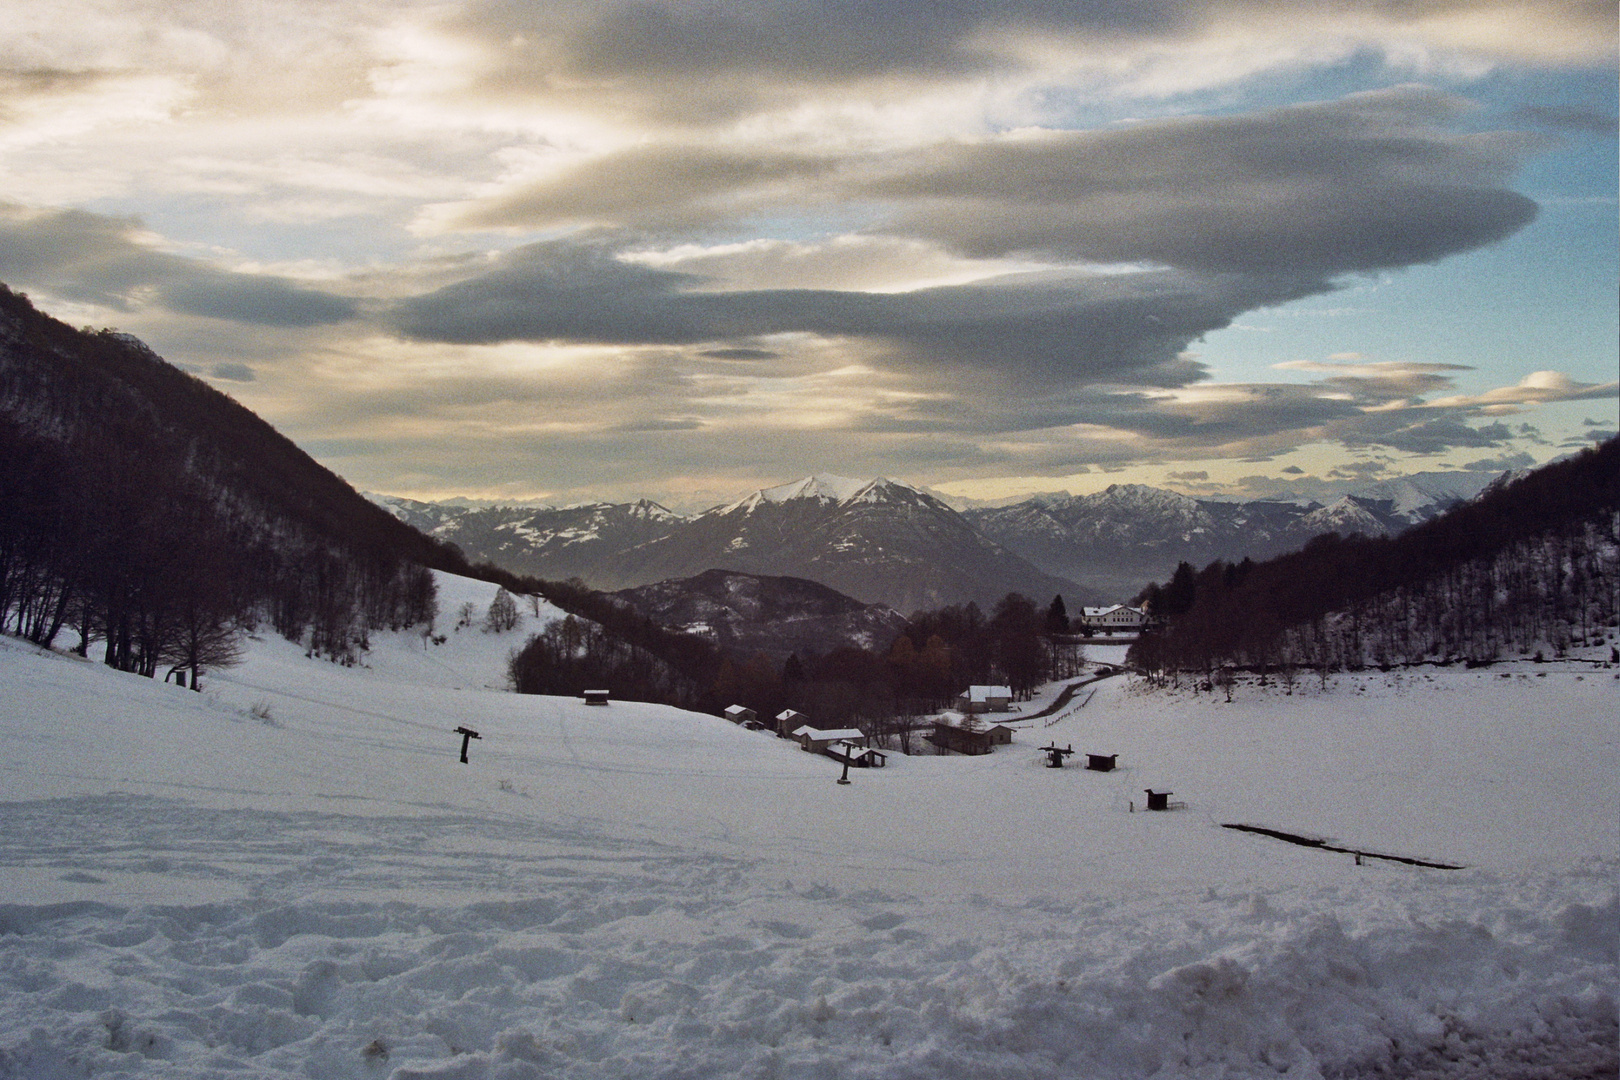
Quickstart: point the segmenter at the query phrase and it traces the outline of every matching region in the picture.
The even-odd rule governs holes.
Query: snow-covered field
[[[716,718],[621,701],[604,708],[502,692],[504,659],[536,622],[506,636],[465,628],[436,648],[413,635],[378,635],[367,668],[345,670],[268,636],[199,694],[0,640],[0,1077],[325,1077],[520,1080],[544,1077],[1587,1077],[1615,1076],[1620,788],[1620,680],[1592,662],[1371,673],[1283,694],[1240,686],[1233,702],[1106,681],[1052,727],[1037,719],[989,758],[899,757],[838,787],[835,763]],[[1221,828],[1227,822],[1275,828],[1362,850],[1465,865],[1440,871],[1316,850]],[[1049,741],[1121,757],[1116,773],[1045,769],[1037,747]],[[442,578],[441,609],[487,605],[493,586]],[[1143,813],[1149,786],[1188,804],[1176,813]],[[482,733],[461,765],[458,724]]]

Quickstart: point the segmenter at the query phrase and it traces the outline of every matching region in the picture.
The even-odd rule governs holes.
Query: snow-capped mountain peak
[[[628,513],[632,518],[643,519],[651,521],[673,521],[684,520],[683,516],[672,511],[658,503],[647,499],[639,499],[629,507]]]
[[[795,499],[816,499],[842,503],[873,482],[828,474],[815,474],[797,481],[761,490],[758,494],[765,502],[780,503]]]
[[[815,474],[792,482],[758,490],[741,500],[713,511],[723,515],[739,511],[751,511],[762,505],[777,505],[802,500],[810,500],[825,504],[873,503],[898,501],[911,502],[924,495],[919,490],[906,484],[883,477],[867,480],[828,474]]]
[[[938,502],[925,492],[910,485],[882,477],[868,483],[851,496],[842,502],[847,503],[914,503],[921,501]]]
[[[1359,533],[1369,536],[1382,536],[1391,534],[1391,529],[1354,497],[1346,494],[1332,503],[1306,514],[1300,522],[1312,532],[1324,532],[1335,531],[1344,534]]]
[[[1349,494],[1363,500],[1388,503],[1388,513],[1412,522],[1423,520],[1460,501],[1463,497],[1456,492],[1431,483],[1425,483],[1406,477],[1382,482],[1357,489]]]

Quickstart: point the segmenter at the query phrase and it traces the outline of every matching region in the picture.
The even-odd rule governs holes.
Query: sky
[[[1616,16],[1610,0],[1049,0],[688,3],[684,0],[216,0],[11,0],[0,11],[0,280],[68,323],[128,331],[262,415],[357,488],[415,497],[563,503],[648,497],[691,510],[814,472],[896,478],[964,498],[992,499],[1137,482],[1214,495],[1325,492],[1413,472],[1526,468],[1615,433],[1617,418]]]

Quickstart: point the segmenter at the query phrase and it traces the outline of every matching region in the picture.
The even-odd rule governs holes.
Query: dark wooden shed
[[[1118,754],[1110,755],[1088,754],[1086,767],[1088,770],[1105,772],[1112,771],[1116,768]]]

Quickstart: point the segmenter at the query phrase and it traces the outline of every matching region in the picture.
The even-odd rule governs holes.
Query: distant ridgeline
[[[1299,551],[1259,563],[1212,563],[1200,571],[1183,562],[1170,582],[1145,589],[1143,599],[1164,624],[1133,647],[1131,660],[1151,672],[1210,671],[1235,663],[1292,677],[1300,667],[1326,671],[1425,661],[1482,663],[1504,655],[1563,650],[1606,641],[1620,619],[1620,439],[1612,439],[1510,482],[1494,484],[1477,498],[1394,538],[1320,536]]]
[[[136,339],[116,332],[76,330],[39,312],[22,296],[0,286],[0,580],[0,625],[44,645],[71,630],[81,653],[95,640],[105,640],[107,664],[152,676],[162,667],[191,673],[231,661],[239,631],[262,619],[315,653],[342,660],[365,647],[367,631],[432,619],[436,604],[430,566],[454,568],[456,553],[375,507],[242,405],[162,360]]]

